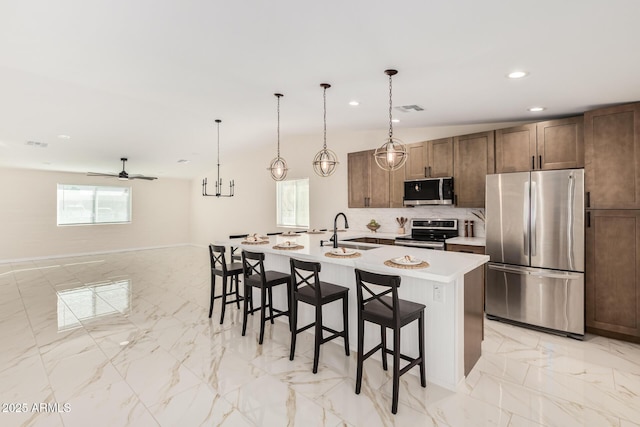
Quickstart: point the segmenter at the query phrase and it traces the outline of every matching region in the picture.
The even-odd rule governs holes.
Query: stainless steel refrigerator
[[[580,338],[584,335],[584,169],[541,171],[488,175],[486,179],[486,252],[490,259],[487,269],[485,310],[488,317],[508,320]]]

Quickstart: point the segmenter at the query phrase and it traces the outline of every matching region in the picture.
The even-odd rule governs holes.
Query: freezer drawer
[[[584,335],[584,274],[580,273],[514,266],[502,264],[489,263],[487,271],[485,314],[532,325],[556,330],[577,335]]]

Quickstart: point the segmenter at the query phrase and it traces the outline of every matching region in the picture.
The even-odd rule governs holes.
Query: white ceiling
[[[302,1],[298,0],[172,1],[160,0],[5,0],[0,3],[0,166],[83,172],[119,172],[121,156],[129,156],[129,173],[156,174],[162,177],[196,177],[214,167],[216,143],[214,118],[221,118],[222,155],[262,144],[272,144],[275,152],[276,128],[276,92],[282,92],[281,129],[283,140],[292,135],[322,132],[322,82],[333,84],[327,93],[329,132],[380,129],[382,138],[388,125],[388,82],[383,70],[394,67],[400,71],[393,81],[394,106],[417,104],[426,109],[420,113],[393,112],[401,121],[396,127],[415,127],[538,119],[579,113],[598,106],[640,100],[640,57],[638,53],[640,0],[540,0],[536,1],[492,0],[407,1],[351,0]],[[526,69],[531,75],[516,82],[504,76],[514,69]],[[533,115],[526,108],[538,104],[548,109]],[[26,141],[48,143],[48,148],[26,146]],[[352,98],[361,101],[359,108],[347,105]],[[192,160],[189,164],[178,165],[179,158]],[[320,146],[308,147],[311,154]]]

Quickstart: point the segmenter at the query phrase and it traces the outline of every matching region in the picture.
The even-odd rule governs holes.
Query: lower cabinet
[[[446,251],[451,251],[469,253],[480,254],[485,255],[485,246],[479,246],[459,244],[450,244],[446,243]]]
[[[348,239],[348,241],[362,243],[380,244],[383,245],[395,245],[395,240],[393,239],[378,238],[368,237],[364,237],[360,238]]]
[[[593,333],[640,343],[640,210],[592,210],[587,212],[585,281],[586,285],[586,300],[585,315],[587,331]]]

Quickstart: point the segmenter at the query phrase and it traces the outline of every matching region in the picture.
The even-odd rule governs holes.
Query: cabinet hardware
[[[539,169],[542,169],[542,157],[540,154],[539,159]]]
[[[590,207],[590,192],[586,192],[586,206],[589,207]]]
[[[535,169],[535,156],[532,156],[532,170]]]
[[[428,169],[428,174],[430,178],[431,176],[431,166],[429,166]]]
[[[591,212],[587,212],[587,227],[590,228],[591,226]]]
[[[425,165],[424,170],[424,176],[425,178],[428,177],[427,167]]]
[[[454,205],[457,205],[458,201],[458,196],[456,195],[454,195]]]

